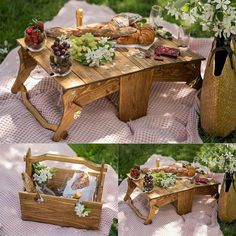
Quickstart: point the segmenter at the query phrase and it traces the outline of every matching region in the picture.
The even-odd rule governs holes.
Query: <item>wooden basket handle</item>
[[[37,156],[32,156],[31,153],[31,149],[29,148],[24,159],[26,163],[26,172],[30,177],[32,174],[32,164],[43,161],[54,161],[72,163],[77,164],[81,164],[95,171],[101,172],[107,172],[107,167],[102,164],[103,165],[96,164],[86,159],[81,157],[63,156],[64,155],[50,154],[48,153],[43,155]]]

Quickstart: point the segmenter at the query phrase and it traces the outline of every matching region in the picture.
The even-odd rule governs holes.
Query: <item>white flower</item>
[[[34,173],[33,178],[33,180],[39,184],[40,185],[45,183],[50,179],[52,179],[52,175],[53,176],[50,171],[50,168],[47,167],[47,168],[39,170],[38,173]]]
[[[85,206],[83,204],[79,203],[77,203],[75,207],[76,216],[77,215],[80,217],[85,217],[89,215],[90,211],[91,210],[86,210]]]
[[[221,27],[220,29],[220,25],[214,25],[213,29],[211,29],[215,32],[215,36],[217,37],[219,37],[217,36],[222,37],[222,31],[223,31]]]
[[[187,23],[186,24],[190,25],[196,22],[196,19],[194,15],[190,13],[190,14],[183,13],[182,16],[183,20]]]
[[[4,47],[6,48],[0,48],[0,54],[7,54],[8,52],[8,48]]]
[[[101,45],[105,45],[107,43],[108,39],[107,37],[101,37],[101,39],[97,42],[100,43]]]
[[[228,6],[231,2],[228,0],[215,0],[211,2],[218,4],[216,6],[216,8],[217,10],[223,8],[221,9],[225,10],[229,7]]]
[[[170,15],[175,17],[176,21],[177,20],[180,18],[181,12],[177,10],[174,6],[170,5],[165,8],[168,10],[168,14],[170,14]]]

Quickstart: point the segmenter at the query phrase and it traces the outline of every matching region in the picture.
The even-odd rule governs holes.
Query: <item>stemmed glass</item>
[[[150,23],[155,29],[162,28],[161,24],[162,18],[163,8],[161,6],[155,5],[153,6],[152,6],[149,19],[150,21]]]

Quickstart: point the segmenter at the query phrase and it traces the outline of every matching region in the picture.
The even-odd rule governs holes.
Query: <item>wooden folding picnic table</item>
[[[19,50],[20,62],[20,66],[17,78],[12,88],[13,93],[21,92],[23,103],[44,128],[54,131],[53,140],[58,141],[63,138],[65,139],[68,135],[67,131],[70,127],[76,118],[78,118],[84,106],[98,99],[106,96],[117,91],[120,93],[119,100],[119,119],[125,122],[139,118],[146,115],[151,87],[153,81],[166,81],[171,82],[180,81],[190,83],[200,76],[200,70],[201,62],[205,58],[190,50],[181,53],[177,59],[164,57],[164,61],[156,61],[152,58],[143,58],[137,53],[137,49],[131,48],[120,48],[116,50],[116,58],[112,61],[103,66],[93,68],[82,65],[73,60],[72,71],[69,75],[62,77],[52,77],[62,87],[64,111],[59,124],[49,124],[47,121],[31,103],[28,98],[26,89],[24,83],[27,79],[31,71],[39,64],[48,74],[52,73],[49,63],[49,59],[51,52],[50,47],[54,40],[47,37],[47,43],[45,48],[40,52],[31,52],[27,50],[23,39],[18,39],[17,42],[21,47]],[[175,40],[167,40],[159,37],[156,44],[173,47],[177,47]],[[154,53],[154,46],[152,46],[149,52]]]
[[[131,195],[136,188],[144,192],[143,183],[144,174],[141,174],[140,180],[133,180],[130,176],[128,173],[128,188],[124,200],[128,202],[131,208],[136,214],[139,217],[144,220],[144,224],[148,224],[152,223],[153,218],[157,215],[160,207],[166,205],[170,203],[174,203],[176,210],[179,215],[190,213],[192,209],[193,195],[207,195],[218,196],[218,190],[219,182],[212,180],[208,182],[210,183],[197,185],[194,183],[192,183],[190,179],[186,178],[177,179],[176,184],[167,188],[158,187],[154,187],[153,191],[145,193],[148,200],[149,212],[147,216],[143,215],[140,211],[134,204],[133,199],[132,201]]]

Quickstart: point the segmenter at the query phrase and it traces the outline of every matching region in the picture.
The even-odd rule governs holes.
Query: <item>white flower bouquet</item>
[[[113,47],[112,43],[108,42],[108,38],[103,38],[103,37],[99,40],[98,40],[90,33],[86,33],[80,37],[72,36],[69,38],[70,44],[71,42],[71,47],[69,50],[74,60],[76,60],[85,65],[93,67],[94,66],[99,66],[104,64],[109,61],[113,60],[115,56],[115,51]]]
[[[44,165],[38,163],[34,163],[36,164],[33,164],[33,169],[34,173],[33,176],[33,180],[41,187],[45,186],[48,182],[48,180],[52,179],[56,172],[55,168],[50,168]]]

